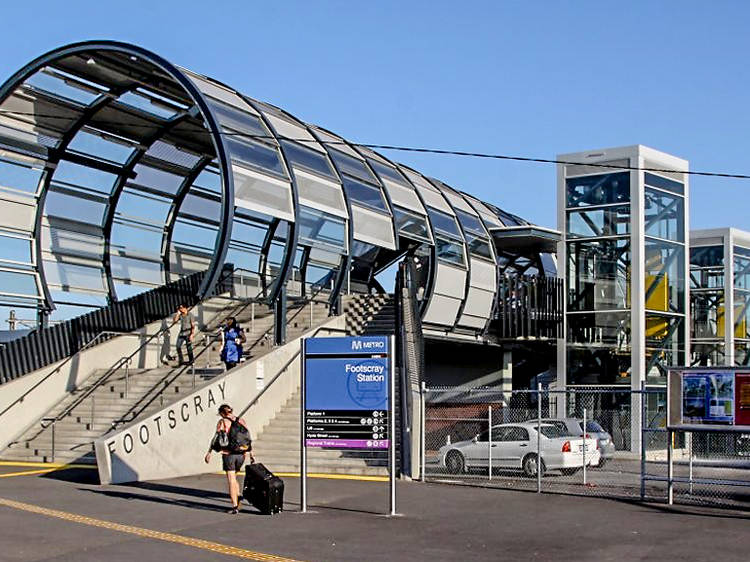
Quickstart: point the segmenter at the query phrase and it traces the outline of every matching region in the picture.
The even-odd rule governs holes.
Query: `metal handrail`
[[[152,395],[146,404],[141,403],[156,389],[160,388],[166,389],[187,369],[183,369],[176,373],[169,373],[166,375],[145,392],[143,397],[124,414],[119,419],[112,422],[111,427],[107,432],[112,431],[122,424],[130,422],[137,418],[147,407],[151,405],[158,395]],[[210,350],[211,344],[220,339],[220,334],[207,335],[209,342],[199,353],[195,355],[192,367],[194,372],[195,361],[202,355]],[[254,348],[257,344],[274,329],[271,328],[260,335],[251,346],[250,349]],[[290,322],[304,309],[303,305],[287,322]],[[318,291],[305,302],[310,302],[321,291]],[[244,308],[257,301],[252,301],[244,306]],[[137,413],[133,411],[141,407]],[[193,382],[195,386],[195,376]]]
[[[176,325],[178,321],[174,321],[166,327],[159,330],[146,339],[138,348],[129,355],[119,359],[108,368],[103,376],[98,379],[94,384],[88,387],[84,393],[80,396],[60,414],[55,418],[58,422],[67,416],[87,398],[103,384],[124,364],[130,364],[133,357],[139,353],[156,338],[169,331]],[[234,269],[225,276],[221,276],[216,284],[223,282],[227,275],[233,275]],[[189,308],[190,311],[199,303]]]
[[[26,397],[35,390],[52,376],[60,371],[61,369],[75,358],[82,352],[93,346],[95,342],[105,335],[125,336],[138,336],[138,334],[134,334],[131,332],[118,332],[107,330],[100,332],[95,336],[84,344],[78,351],[64,360],[58,367],[51,371],[36,383],[13,402],[6,407],[0,414],[0,418],[5,414],[14,406],[19,403],[23,402]]]
[[[277,371],[268,383],[264,387],[242,411],[238,415],[239,418],[246,413],[251,407],[255,405],[264,394],[301,354],[301,349],[295,352]],[[345,334],[348,332],[344,329],[321,326],[309,337],[314,337],[323,330],[330,333],[340,333]]]
[[[183,366],[184,368],[169,372],[161,379],[151,386],[135,404],[117,420],[111,422],[111,426],[107,431],[107,433],[115,429],[120,425],[134,420],[141,413],[156,400],[158,394],[151,396],[150,400],[144,404],[141,403],[156,389],[161,388],[166,389],[180,376],[186,372],[190,368],[193,373],[193,387],[195,387],[195,361],[210,349],[210,345],[214,342],[219,339],[219,335],[210,336],[211,342],[194,356],[193,364]],[[130,413],[140,407],[140,410],[136,413]],[[129,416],[129,420],[125,418]]]

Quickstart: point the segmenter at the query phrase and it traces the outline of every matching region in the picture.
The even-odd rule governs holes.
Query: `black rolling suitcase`
[[[246,466],[246,472],[243,490],[243,497],[263,514],[274,514],[283,511],[283,506],[284,484],[282,479],[274,475],[262,464],[257,463],[253,463]]]

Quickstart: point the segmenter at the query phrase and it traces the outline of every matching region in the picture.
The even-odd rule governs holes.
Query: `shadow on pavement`
[[[212,503],[199,502],[185,499],[173,499],[129,492],[124,492],[109,490],[99,490],[83,488],[79,490],[117,499],[145,501],[155,503],[178,506],[217,512],[226,512],[229,507],[228,503],[220,506]],[[243,506],[242,513],[254,515],[261,515],[256,511],[249,511]]]
[[[99,484],[99,478],[98,471],[94,469],[78,468],[67,468],[63,467],[63,468],[38,476],[41,478],[67,482],[83,484]]]
[[[219,498],[228,499],[227,491],[208,490],[197,488],[192,488],[173,485],[155,482],[131,482],[133,483],[122,484],[119,486],[136,488],[144,490],[167,493],[202,498]]]

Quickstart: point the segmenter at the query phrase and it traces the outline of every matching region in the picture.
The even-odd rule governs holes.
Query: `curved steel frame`
[[[77,54],[87,52],[116,52],[140,58],[159,68],[176,81],[184,90],[199,109],[202,117],[208,128],[220,167],[222,178],[221,218],[214,250],[215,259],[211,261],[198,293],[202,297],[209,293],[221,272],[221,268],[226,255],[232,224],[234,195],[232,171],[228,161],[227,154],[216,119],[203,95],[187,76],[178,68],[160,56],[138,46],[114,41],[89,41],[72,44],[52,51],[38,57],[18,71],[0,86],[0,104],[4,102],[22,83],[44,67],[58,60]],[[37,220],[34,236],[38,236],[45,199],[52,176],[48,169],[37,202]],[[41,245],[37,244],[37,273],[43,288],[46,308],[52,309],[53,304],[47,284],[41,259]],[[70,138],[86,124],[82,121]],[[66,134],[74,130],[72,127]],[[111,96],[107,96],[108,103]]]
[[[234,210],[234,182],[229,148],[224,141],[221,121],[212,108],[208,94],[181,69],[148,50],[129,44],[112,41],[87,41],[59,48],[37,58],[17,72],[0,87],[0,104],[4,102],[25,80],[46,66],[64,58],[83,53],[112,52],[140,59],[166,73],[193,103],[188,108],[167,120],[156,133],[145,140],[114,173],[119,174],[108,200],[102,226],[104,242],[102,263],[110,299],[117,299],[111,268],[111,235],[116,209],[127,180],[152,144],[187,116],[202,118],[210,136],[216,156],[204,154],[183,179],[172,199],[164,224],[162,239],[161,256],[165,280],[171,276],[170,252],[175,225],[181,207],[198,175],[215,160],[221,176],[220,209],[219,223],[211,259],[198,296],[208,295],[221,272],[231,239]],[[280,140],[287,137],[280,134],[266,114],[262,103],[252,99],[217,81],[205,78],[211,82],[225,87],[256,113],[259,120],[275,140],[281,163],[287,174],[291,191],[293,220],[274,218],[268,225],[269,229],[260,251],[260,264],[267,264],[277,227],[281,220],[286,220],[288,226],[284,253],[273,289],[267,297],[271,303],[280,297],[294,267],[299,241],[299,190],[293,167]],[[351,268],[354,239],[352,204],[343,185],[343,176],[331,154],[332,149],[322,138],[324,134],[330,134],[354,152],[373,176],[385,198],[391,221],[397,253],[405,251],[399,243],[399,231],[396,221],[393,202],[382,178],[368,161],[368,155],[355,145],[324,129],[311,126],[280,109],[274,108],[279,114],[304,130],[319,144],[340,185],[348,215],[346,236],[349,250],[341,259],[331,295],[331,304],[338,299]],[[44,172],[39,181],[36,194],[37,200],[32,235],[38,242],[46,198],[56,166],[74,137],[100,109],[133,87],[103,93],[81,109],[81,114],[61,136],[59,145],[48,150]],[[426,213],[427,226],[433,238],[430,251],[429,268],[425,281],[425,296],[420,304],[420,312],[423,317],[432,301],[438,266],[435,232],[430,216]],[[421,193],[406,171],[413,173],[435,187],[455,215],[456,209],[437,182],[410,168],[396,163],[380,155],[384,161],[397,170],[414,192],[426,211],[427,207]],[[466,258],[464,295],[452,327],[456,329],[464,309],[471,284],[471,260],[463,226],[456,216]],[[54,306],[46,280],[42,259],[42,245],[37,243],[34,250],[35,268],[41,287],[43,306],[50,311]],[[475,212],[488,235],[490,231],[482,215],[471,201],[456,191]],[[304,283],[309,260],[306,250],[300,266]],[[148,87],[148,78],[138,77],[133,81]],[[504,222],[497,206],[486,204]],[[497,263],[497,250],[490,235],[489,241]],[[420,247],[426,243],[417,243],[412,249]],[[482,332],[486,333],[489,321]]]

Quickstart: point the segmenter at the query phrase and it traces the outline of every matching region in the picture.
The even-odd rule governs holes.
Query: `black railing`
[[[205,272],[198,272],[173,282],[47,328],[37,329],[22,337],[7,343],[0,350],[0,385],[74,355],[83,348],[101,343],[121,333],[128,333],[174,313],[180,302],[190,307],[198,303],[198,292]]]
[[[564,292],[562,279],[551,277],[521,276],[501,276],[498,287],[496,312],[491,328],[495,336],[501,339],[554,339],[563,337],[563,306]]]

